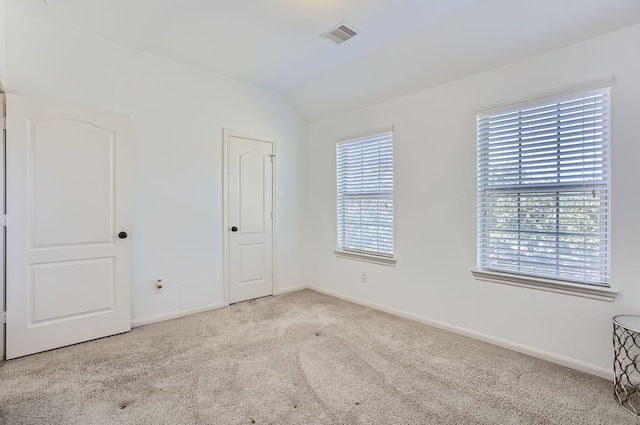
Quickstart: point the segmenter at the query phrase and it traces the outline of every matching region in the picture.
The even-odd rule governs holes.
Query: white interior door
[[[265,296],[273,294],[273,183],[274,139],[259,138],[237,133],[227,133],[225,138],[227,167],[227,181],[226,194],[228,213],[227,222],[228,246],[228,260],[229,302],[232,303]]]
[[[129,187],[128,152],[129,120],[126,116],[7,94],[7,325],[6,354],[9,359],[123,332],[130,331],[130,244]]]

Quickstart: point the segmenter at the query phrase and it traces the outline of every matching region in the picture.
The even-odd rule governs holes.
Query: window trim
[[[479,268],[480,258],[477,242],[480,235],[480,225],[476,224],[477,235],[476,240],[476,267],[470,271],[476,280],[503,284],[582,297],[606,301],[613,301],[619,292],[613,288],[610,278],[607,285],[589,284],[534,275],[520,274],[504,271]],[[583,82],[567,87],[541,93],[526,98],[475,110],[475,116],[496,113],[513,108],[522,108],[570,96],[584,92],[601,89],[609,89],[609,126],[611,121],[611,92],[613,88],[614,77],[611,75],[597,79]],[[611,193],[611,166],[609,165],[607,172],[607,185],[609,196]],[[611,151],[610,125],[607,138],[609,153],[608,161],[611,161]],[[611,237],[609,237],[607,243],[609,259],[611,256]],[[609,224],[609,236],[611,231],[611,224]],[[479,207],[477,203],[476,210],[476,215]],[[476,148],[478,146],[476,137]],[[478,203],[481,198],[477,198]],[[478,175],[476,171],[476,180]]]
[[[336,257],[341,258],[352,260],[361,261],[380,265],[389,266],[395,266],[396,262],[395,253],[394,256],[376,255],[363,252],[349,250],[345,250],[335,249],[334,253]]]
[[[520,275],[502,272],[487,270],[472,270],[471,272],[476,280],[502,284],[564,294],[605,301],[613,302],[618,294],[617,290],[610,287],[598,286],[558,280],[526,275]]]
[[[338,238],[336,232],[336,249],[334,249],[334,253],[337,258],[360,261],[381,265],[394,267],[396,263],[395,240],[395,202],[392,207],[394,212],[393,229],[394,229],[392,237],[393,245],[393,253],[389,254],[385,253],[375,253],[377,252],[345,248],[341,248],[338,243]],[[375,130],[362,133],[336,141],[336,152],[340,145],[352,142],[356,142],[364,139],[373,138],[387,134],[391,134],[394,153],[395,155],[395,130],[394,126],[390,126]],[[334,187],[337,188],[338,178],[338,168],[336,162],[336,167],[334,175],[336,179]],[[339,231],[339,218],[337,213],[336,215],[335,229]],[[335,211],[337,212],[338,208],[338,197],[336,192],[336,206]],[[395,190],[393,187],[392,192],[392,198],[395,198]]]

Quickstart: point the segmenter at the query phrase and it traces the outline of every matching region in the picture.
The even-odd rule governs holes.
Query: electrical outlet
[[[362,283],[366,283],[368,280],[368,278],[367,273],[363,272],[361,274],[361,281]]]
[[[164,288],[163,281],[162,279],[156,279],[154,282],[154,293],[156,294],[160,294],[162,293]]]

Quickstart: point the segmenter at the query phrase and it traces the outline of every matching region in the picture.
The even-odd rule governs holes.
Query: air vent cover
[[[357,35],[359,33],[353,28],[343,23],[322,34],[322,36],[332,41],[337,44],[341,44],[346,41]]]

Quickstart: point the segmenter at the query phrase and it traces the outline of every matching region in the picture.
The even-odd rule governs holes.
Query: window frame
[[[611,287],[610,273],[611,267],[611,222],[609,218],[606,224],[606,250],[604,254],[609,278],[604,282],[595,283],[546,275],[495,268],[483,267],[483,251],[481,245],[484,236],[481,218],[483,195],[481,191],[481,183],[480,156],[478,156],[476,173],[477,185],[477,208],[476,269],[472,270],[474,277],[479,280],[531,288],[610,301],[617,295],[617,291]],[[565,99],[598,91],[606,93],[607,109],[605,140],[606,158],[605,192],[608,198],[607,214],[610,218],[611,209],[611,167],[611,141],[610,137],[612,76],[605,79],[574,86],[573,88],[561,91],[556,91],[523,101],[514,102],[476,112],[477,128],[480,132],[480,118],[512,112],[528,108],[532,108],[556,101],[560,102]],[[476,139],[476,146],[480,155],[482,138],[478,132]],[[571,185],[557,183],[556,189]],[[556,191],[549,189],[549,194]],[[601,214],[598,219],[603,219]]]
[[[394,215],[395,211],[394,198],[394,156],[395,144],[393,128],[368,133],[336,142],[336,168],[335,172],[336,180],[336,248],[334,252],[337,258],[341,258],[360,261],[389,266],[395,266],[396,262],[395,253],[395,226]],[[349,185],[351,190],[350,194],[341,193],[341,184],[344,192],[345,182],[341,182],[341,174],[343,177],[348,170],[341,169],[340,160],[341,148],[353,144],[364,146],[368,149],[375,148],[375,143],[379,145],[390,144],[391,153],[382,155],[391,162],[391,183],[390,198],[386,190],[387,195],[379,197],[372,196],[371,190],[358,192],[354,190],[353,185]],[[375,238],[372,242],[391,244],[391,252],[383,252],[354,247],[348,247],[346,243],[341,243],[341,237],[349,236],[344,223],[346,213],[341,213],[341,209],[350,198],[356,201],[366,199],[374,204],[391,203],[391,222],[383,229],[391,232],[391,237],[379,239]],[[376,180],[377,187],[388,185],[389,176]],[[382,166],[378,168],[379,172],[386,166]],[[363,157],[361,161],[367,161]]]

